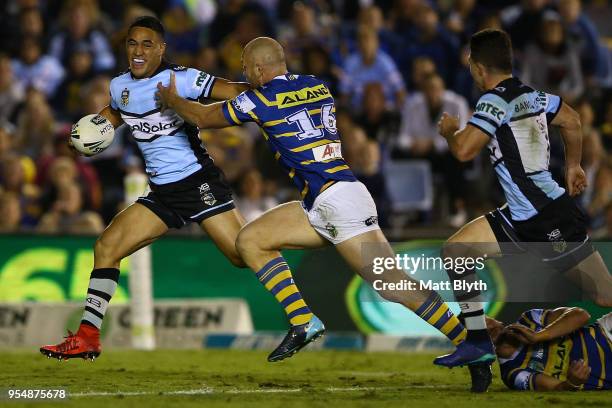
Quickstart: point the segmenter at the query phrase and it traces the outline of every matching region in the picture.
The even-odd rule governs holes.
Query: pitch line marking
[[[216,389],[207,387],[197,389],[169,391],[151,391],[99,392],[95,391],[89,392],[69,393],[69,397],[77,397],[75,398],[88,397],[123,396],[142,396],[155,395],[166,396],[193,395],[252,394],[263,393],[261,394],[272,393],[298,393],[306,390],[299,388],[286,388],[240,389]],[[374,387],[370,386],[361,387],[357,386],[345,387],[329,387],[321,388],[318,390],[332,393],[337,392],[383,391],[386,390],[411,389],[453,388],[452,385],[440,384],[434,385],[406,385],[405,387],[397,386]],[[309,391],[318,391],[315,387],[307,389]]]

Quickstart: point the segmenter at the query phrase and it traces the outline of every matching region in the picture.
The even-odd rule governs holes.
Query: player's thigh
[[[600,254],[596,251],[584,259],[577,265],[566,272],[566,275],[575,283],[597,304],[602,307],[612,307],[612,276]]]
[[[394,258],[395,254],[391,246],[380,229],[376,229],[361,234],[340,243],[335,246],[338,252],[352,269],[356,271],[360,271],[371,266],[376,258]]]
[[[307,217],[300,202],[295,201],[279,205],[269,210],[256,219],[245,225],[239,235],[239,239],[237,244],[239,248],[252,247],[256,247],[262,250],[295,249],[318,248],[328,244],[326,240],[314,230]]]
[[[501,256],[501,249],[494,232],[486,216],[480,216],[465,225],[449,238],[445,241],[443,254],[450,256],[479,256],[485,254],[490,257]]]
[[[138,203],[134,203],[124,210],[115,216],[111,223],[97,240],[95,246],[95,261],[96,267],[104,267],[100,263],[117,262],[141,248],[149,244],[167,232],[168,228],[164,222],[155,214],[145,206]]]
[[[205,219],[199,224],[202,228],[209,236],[222,253],[236,266],[244,266],[244,265],[236,249],[236,240],[241,229],[244,225],[245,221],[243,217],[237,209],[232,209]]]

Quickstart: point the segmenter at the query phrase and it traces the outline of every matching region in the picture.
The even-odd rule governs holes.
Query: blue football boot
[[[281,343],[268,357],[268,362],[273,362],[280,361],[286,358],[290,357],[311,342],[322,336],[325,332],[325,328],[321,320],[313,314],[313,315],[309,322],[305,324],[292,326]]]
[[[452,353],[438,357],[434,360],[434,364],[444,366],[449,368],[480,363],[493,363],[496,359],[494,347],[490,340],[479,342],[471,342],[466,340],[458,345],[453,353]]]

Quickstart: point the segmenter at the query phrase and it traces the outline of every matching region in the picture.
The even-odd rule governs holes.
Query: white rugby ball
[[[72,126],[71,137],[71,142],[76,150],[86,156],[93,156],[105,150],[112,142],[114,138],[114,128],[108,119],[103,116],[96,114],[90,114],[82,118]]]

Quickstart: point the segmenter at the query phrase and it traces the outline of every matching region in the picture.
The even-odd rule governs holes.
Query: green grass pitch
[[[265,352],[225,350],[177,351],[164,350],[151,352],[133,351],[106,351],[94,362],[75,360],[64,362],[46,358],[35,351],[5,351],[0,353],[1,381],[0,405],[9,407],[24,406],[28,403],[7,400],[7,389],[42,389],[65,388],[71,395],[68,400],[51,402],[31,401],[28,406],[86,407],[90,408],[149,407],[305,407],[448,407],[457,408],[504,407],[523,408],[546,407],[597,407],[610,406],[612,395],[608,392],[547,393],[525,393],[509,391],[502,384],[496,371],[493,385],[487,394],[475,395],[468,392],[469,377],[466,369],[444,369],[431,365],[434,354],[341,352],[325,351],[301,352],[290,359],[277,363],[267,363]]]

